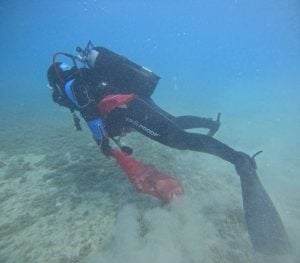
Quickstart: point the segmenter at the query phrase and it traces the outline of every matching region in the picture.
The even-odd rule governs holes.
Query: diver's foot
[[[213,137],[215,134],[219,129],[221,125],[220,119],[221,115],[221,113],[218,113],[217,118],[215,121],[212,121],[211,127],[208,133],[207,134],[208,136]]]
[[[255,155],[252,157],[247,154],[243,152],[237,152],[237,156],[235,162],[235,167],[236,171],[240,177],[241,176],[250,175],[256,171],[257,167],[254,157],[255,157]]]

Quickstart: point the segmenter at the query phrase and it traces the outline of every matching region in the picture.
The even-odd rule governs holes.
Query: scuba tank
[[[150,97],[153,93],[159,81],[160,77],[150,70],[131,61],[125,57],[118,54],[104,47],[94,47],[90,40],[84,51],[78,47],[77,51],[91,69],[93,69],[98,83],[105,82],[119,93],[123,94],[134,93],[141,97]]]

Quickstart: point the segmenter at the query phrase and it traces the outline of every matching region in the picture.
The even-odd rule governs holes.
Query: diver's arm
[[[69,99],[80,112],[82,116],[86,122],[92,134],[95,141],[105,155],[108,156],[110,152],[109,140],[106,132],[104,122],[101,118],[97,107],[96,100],[94,97],[93,92],[89,91],[93,88],[87,81],[83,81],[80,77],[69,81],[65,86],[65,90],[67,95]]]
[[[105,132],[104,121],[99,117],[95,118],[95,119],[87,121],[86,122],[92,134],[94,139],[97,144],[101,149],[102,153],[107,156],[111,155],[110,154],[111,148],[109,144],[109,140],[106,131]]]

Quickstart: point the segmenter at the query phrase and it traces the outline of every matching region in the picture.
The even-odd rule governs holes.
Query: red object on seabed
[[[125,172],[130,180],[135,186],[138,191],[155,196],[165,202],[169,202],[184,193],[183,187],[180,182],[177,178],[163,173],[159,171],[153,166],[144,164],[136,160],[127,154],[121,151],[117,150],[112,150],[112,156],[114,156],[118,163]]]

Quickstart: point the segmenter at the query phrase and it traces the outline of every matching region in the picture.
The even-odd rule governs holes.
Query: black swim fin
[[[221,125],[220,119],[221,117],[221,113],[218,113],[216,120],[214,121],[211,120],[209,127],[210,126],[211,126],[210,129],[207,134],[208,136],[213,137],[215,134],[219,129]]]
[[[280,217],[274,205],[259,179],[256,172],[256,165],[254,159],[247,155],[241,152],[240,155],[240,159],[235,166],[237,172],[240,177],[241,183],[243,202],[245,217],[249,235],[254,249],[264,254],[273,255],[284,254],[288,253],[291,247],[288,237]]]

